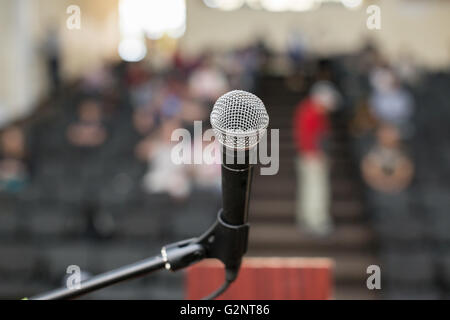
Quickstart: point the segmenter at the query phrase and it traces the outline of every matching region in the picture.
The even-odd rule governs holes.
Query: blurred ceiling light
[[[212,8],[218,8],[217,0],[203,0],[204,4],[209,7]]]
[[[175,39],[180,37],[183,36],[186,30],[186,24],[183,24],[176,28],[167,31],[168,36]]]
[[[135,36],[143,32],[151,39],[159,39],[166,33],[171,37],[179,37],[183,35],[186,29],[186,7],[185,0],[166,0],[162,1],[156,0],[120,0],[119,6],[120,26],[122,36]]]
[[[307,11],[316,9],[320,6],[321,2],[316,0],[291,0],[290,3],[289,9],[293,11]]]
[[[260,1],[261,0],[247,0],[245,1],[249,8],[250,7],[252,9],[258,10],[262,9],[262,7]]]
[[[145,13],[145,18],[142,22],[144,30],[150,39],[160,39],[165,33],[169,34],[176,34],[178,38],[184,34],[186,22],[186,9],[185,0],[166,0],[162,1],[158,0],[144,0],[145,5],[142,9]]]
[[[267,10],[270,11],[276,12],[285,11],[289,9],[289,6],[291,1],[289,0],[260,0],[262,7]]]
[[[321,2],[320,0],[259,0],[259,1],[263,8],[269,11],[277,12],[286,11],[296,11],[298,12],[311,10],[315,9],[319,7]]]
[[[320,1],[322,3],[338,3],[338,4],[342,2],[342,0],[317,0]]]
[[[118,49],[119,55],[124,61],[133,62],[137,62],[143,59],[147,55],[147,50],[144,39],[126,38],[121,41]]]
[[[227,11],[236,10],[240,8],[244,5],[245,1],[246,0],[203,0],[204,4],[209,7],[211,8],[215,8]]]
[[[246,0],[216,0],[217,4],[219,9],[227,11],[236,10],[240,8],[244,5],[245,1]]]
[[[324,3],[329,3],[342,4],[347,8],[354,9],[360,6],[363,2],[363,0],[203,0],[204,4],[209,7],[224,10],[235,10],[241,8],[245,2],[251,9],[260,10],[258,9],[263,9],[274,12],[290,11],[294,11],[298,12],[314,10]]]
[[[141,3],[141,0],[120,0],[119,5],[119,22],[120,32],[122,36],[136,36],[142,33],[141,19],[142,21],[142,12],[140,7]]]
[[[351,9],[355,9],[359,7],[362,4],[363,0],[341,0],[342,4],[346,7]]]

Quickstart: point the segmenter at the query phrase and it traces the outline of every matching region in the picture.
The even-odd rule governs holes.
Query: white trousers
[[[328,165],[326,159],[322,157],[318,158],[306,157],[297,157],[297,200],[296,211],[297,221],[301,227],[314,232],[327,232],[331,226],[331,219],[329,213],[329,205],[330,199],[329,182]]]

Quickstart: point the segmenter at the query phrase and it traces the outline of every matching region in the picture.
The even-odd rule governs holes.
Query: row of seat
[[[399,194],[391,195],[378,193],[371,190],[366,190],[366,204],[371,214],[372,225],[378,238],[380,264],[383,283],[382,297],[389,299],[446,299],[450,293],[450,262],[448,253],[450,249],[450,217],[449,213],[450,203],[449,185],[445,178],[450,172],[450,164],[448,156],[450,148],[447,142],[450,132],[446,124],[450,119],[450,114],[447,104],[449,93],[445,88],[450,82],[450,75],[429,75],[416,87],[412,88],[416,101],[414,121],[415,134],[407,143],[415,165],[415,176],[411,187]],[[370,140],[355,141],[356,151],[366,147]]]

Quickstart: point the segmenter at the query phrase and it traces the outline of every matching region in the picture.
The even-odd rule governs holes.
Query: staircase
[[[331,168],[332,194],[331,212],[335,225],[335,230],[332,235],[326,238],[316,238],[303,234],[299,231],[295,222],[295,204],[296,174],[294,163],[296,155],[292,139],[292,119],[294,108],[302,97],[297,93],[293,93],[286,88],[281,77],[267,76],[262,80],[259,95],[264,102],[270,117],[270,129],[280,129],[280,166],[278,174],[271,176],[260,176],[259,168],[255,171],[249,217],[252,228],[250,233],[249,256],[264,256],[329,257],[335,260],[334,282],[336,299],[374,299],[374,294],[366,288],[367,267],[376,261],[373,252],[373,236],[364,219],[364,209],[362,204],[356,165],[351,162],[350,150],[345,119],[341,114],[337,113],[331,117],[332,130],[331,153]]]

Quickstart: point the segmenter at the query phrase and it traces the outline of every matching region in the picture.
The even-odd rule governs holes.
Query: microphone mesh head
[[[218,99],[215,104],[210,117],[211,124],[215,132],[216,137],[223,146],[238,150],[250,149],[259,143],[261,137],[264,135],[269,123],[269,117],[262,101],[255,95],[245,91],[235,90],[225,94]]]

